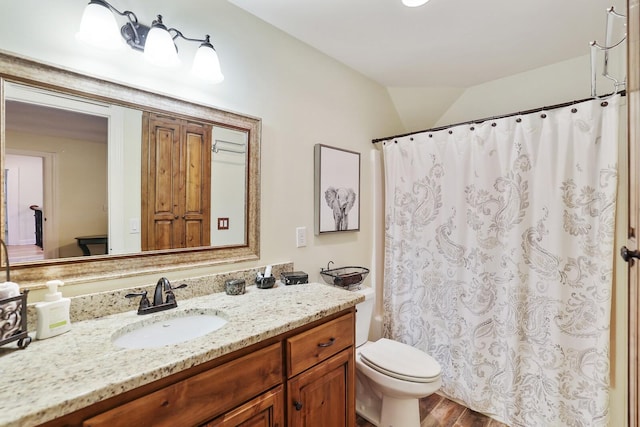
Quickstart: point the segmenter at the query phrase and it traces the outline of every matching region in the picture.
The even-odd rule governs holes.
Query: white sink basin
[[[115,333],[112,337],[112,343],[118,347],[132,349],[140,349],[155,348],[185,342],[205,335],[221,328],[227,323],[226,319],[210,312],[201,312],[194,310],[162,315],[158,317],[142,321],[128,326]]]

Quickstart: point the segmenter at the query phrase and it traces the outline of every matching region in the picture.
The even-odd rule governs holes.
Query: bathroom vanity
[[[189,425],[220,426],[254,425],[271,426],[355,425],[355,378],[354,361],[355,305],[362,299],[360,295],[324,285],[313,283],[269,289],[249,288],[245,295],[231,296],[222,293],[181,301],[177,310],[191,311],[205,309],[227,319],[227,324],[217,331],[183,343],[156,348],[136,349],[117,348],[111,341],[113,335],[140,322],[142,317],[130,312],[75,323],[71,332],[56,338],[35,342],[27,349],[3,354],[3,381],[14,381],[13,387],[3,387],[0,393],[0,424],[10,426],[44,425],[49,426]]]

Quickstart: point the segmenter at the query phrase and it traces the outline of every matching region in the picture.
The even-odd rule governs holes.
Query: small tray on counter
[[[324,281],[328,284],[335,286],[346,288],[352,288],[361,284],[365,279],[369,273],[369,269],[365,267],[349,266],[331,269],[323,269],[320,273]]]

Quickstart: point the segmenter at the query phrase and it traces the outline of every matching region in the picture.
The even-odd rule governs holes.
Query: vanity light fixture
[[[218,55],[210,41],[210,36],[206,35],[204,39],[197,39],[184,36],[182,32],[174,28],[168,28],[164,25],[161,14],[153,21],[150,27],[139,23],[137,16],[131,11],[121,12],[104,0],[90,0],[83,13],[79,31],[76,35],[77,39],[97,47],[109,49],[115,49],[123,46],[124,42],[134,49],[143,51],[145,60],[156,65],[168,67],[174,67],[180,64],[177,47],[174,41],[178,38],[200,43],[193,60],[191,72],[200,78],[211,83],[218,83],[223,81],[224,77],[221,71]],[[119,30],[114,14],[125,17],[129,20]]]
[[[402,0],[402,2],[405,6],[410,7],[418,7],[423,5],[427,3],[430,0]]]

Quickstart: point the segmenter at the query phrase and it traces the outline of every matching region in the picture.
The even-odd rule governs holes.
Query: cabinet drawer
[[[352,312],[346,315],[321,325],[302,333],[287,339],[287,358],[289,362],[287,369],[288,378],[294,376],[350,346],[354,345],[354,316]]]
[[[282,385],[255,398],[243,405],[202,426],[203,427],[257,427],[261,426],[276,427],[282,427],[284,424],[284,389]]]
[[[87,420],[83,423],[83,427],[141,426],[145,425],[162,426],[184,426],[197,425],[213,418],[247,400],[281,383],[282,379],[282,356],[281,345],[278,343],[209,370],[112,409]]]

